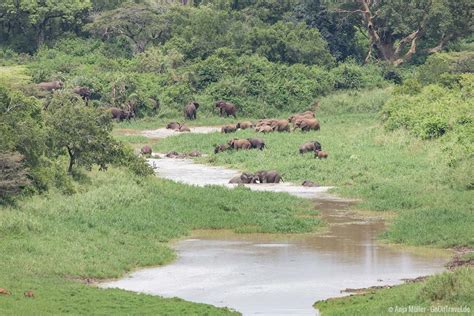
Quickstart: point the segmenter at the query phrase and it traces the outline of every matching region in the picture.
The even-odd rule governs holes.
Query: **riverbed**
[[[305,187],[289,183],[275,184],[255,184],[247,186],[252,190],[283,192],[314,200],[322,218],[328,223],[327,231],[317,234],[306,234],[295,236],[284,236],[261,234],[251,234],[245,235],[219,231],[205,231],[195,232],[192,237],[175,243],[173,247],[177,251],[178,259],[169,265],[137,271],[122,279],[102,284],[103,287],[113,287],[167,297],[178,297],[191,301],[232,308],[246,315],[314,315],[318,312],[312,306],[315,301],[348,294],[342,290],[349,288],[361,288],[379,285],[390,285],[402,283],[402,279],[414,278],[442,271],[447,258],[439,255],[427,255],[388,246],[377,242],[376,237],[386,229],[383,220],[379,218],[363,218],[351,210],[355,202],[339,198],[329,193],[330,187]],[[222,185],[231,187],[228,181],[240,171],[198,164],[189,159],[162,158],[149,160],[158,176],[191,185]]]

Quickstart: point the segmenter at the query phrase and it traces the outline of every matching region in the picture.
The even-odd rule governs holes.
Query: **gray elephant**
[[[250,173],[243,173],[239,176],[233,177],[229,182],[229,183],[236,184],[244,184],[257,183],[258,179],[259,178],[255,175]]]
[[[192,101],[186,105],[184,110],[185,118],[189,119],[190,120],[195,120],[197,117],[197,110],[199,107],[199,103],[195,102],[196,101]]]
[[[257,138],[248,138],[247,140],[251,143],[251,147],[252,149],[256,149],[263,150],[265,147],[265,143],[263,139]]]
[[[283,180],[282,176],[276,171],[275,170],[272,170],[268,171],[259,171],[254,174],[259,178],[259,182],[262,183],[278,183]]]
[[[236,118],[236,113],[237,109],[235,105],[231,103],[230,103],[220,100],[221,101],[217,101],[215,105],[219,110],[220,116],[224,116],[224,112],[227,116],[234,116],[232,117]]]

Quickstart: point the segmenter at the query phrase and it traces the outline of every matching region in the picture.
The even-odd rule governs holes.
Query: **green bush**
[[[335,83],[334,85],[336,89],[359,89],[364,88],[383,87],[383,79],[381,70],[377,66],[373,65],[369,65],[361,66],[352,61],[350,61],[340,64],[331,70],[331,73],[334,78]]]

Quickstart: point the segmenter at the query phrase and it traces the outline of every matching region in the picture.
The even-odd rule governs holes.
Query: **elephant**
[[[277,121],[274,119],[262,119],[257,122],[256,127],[257,128],[264,126],[270,126],[272,125],[274,121]]]
[[[265,146],[265,143],[263,139],[257,138],[248,138],[247,140],[251,143],[252,149],[256,149],[263,150]]]
[[[203,155],[198,151],[194,150],[192,151],[186,155],[189,157],[200,157]]]
[[[261,126],[257,128],[256,127],[256,131],[262,133],[266,133],[273,132],[273,128],[271,126],[267,125],[263,126]]]
[[[327,159],[328,155],[328,153],[326,151],[318,150],[316,151],[315,152],[315,156],[313,157],[317,158],[322,159]]]
[[[262,183],[278,183],[281,181],[283,181],[282,177],[278,172],[274,170],[269,170],[271,171],[259,171],[254,174],[259,178],[259,182]]]
[[[73,88],[72,92],[78,95],[79,95],[87,104],[90,99],[92,94],[92,90],[90,88],[82,86],[78,86],[78,87]]]
[[[219,108],[220,117],[224,115],[224,113],[228,116],[234,116],[232,117],[236,118],[236,112],[237,110],[235,105],[231,103],[230,103],[220,100],[215,103],[216,108]]]
[[[141,155],[148,157],[150,157],[152,154],[152,150],[150,146],[146,145],[142,147],[140,151]]]
[[[132,111],[125,111],[125,110],[114,107],[110,108],[110,110],[112,115],[112,119],[115,119],[119,121],[128,120],[129,120],[135,116],[134,112]]]
[[[228,142],[228,145],[232,148],[236,150],[243,149],[251,149],[252,147],[251,143],[246,139],[233,139]]]
[[[221,133],[232,133],[237,131],[237,126],[235,125],[224,125],[221,129]]]
[[[296,123],[294,129],[299,128],[303,131],[305,131],[316,130],[314,131],[320,130],[320,122],[316,119],[302,119],[301,121]]]
[[[175,129],[175,131],[180,132],[191,132],[190,128],[185,125],[181,125],[179,128]]]
[[[196,101],[192,101],[186,105],[184,109],[185,118],[190,119],[188,120],[193,120],[197,118],[197,110],[199,107],[199,103],[195,102]]]
[[[166,127],[167,129],[171,129],[175,130],[180,128],[181,126],[181,124],[177,122],[172,122],[168,123]]]
[[[164,156],[168,158],[173,158],[182,159],[186,158],[184,154],[181,154],[175,151],[170,151],[172,152],[169,152]]]
[[[319,187],[319,185],[313,182],[308,180],[304,180],[302,184],[302,186],[309,187]]]
[[[220,152],[223,152],[232,148],[227,144],[221,144],[219,145],[214,145],[215,149],[214,148],[214,153],[216,154]]]
[[[64,87],[64,83],[61,81],[53,81],[49,82],[42,82],[36,85],[40,88],[40,89],[50,91],[61,89]]]
[[[254,124],[252,122],[248,121],[243,121],[245,122],[241,122],[237,123],[236,127],[239,129],[239,128],[243,130],[244,129],[253,128],[254,126]]]
[[[321,144],[317,141],[313,141],[305,143],[299,147],[299,153],[302,154],[309,152],[313,152],[317,150],[321,150]]]
[[[229,183],[234,184],[244,184],[257,183],[258,179],[254,174],[248,173],[243,173],[239,176],[233,177],[229,182]]]
[[[306,119],[313,119],[314,117],[314,113],[312,114],[296,114],[289,117],[288,120],[290,123],[294,123],[299,120]]]
[[[289,132],[290,132],[290,128],[289,124],[287,120],[274,120],[271,124],[273,131],[284,132],[284,131]]]

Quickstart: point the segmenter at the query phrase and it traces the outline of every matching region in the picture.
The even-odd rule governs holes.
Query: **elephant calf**
[[[227,144],[221,144],[219,145],[215,145],[214,153],[216,154],[220,152],[223,152],[232,148]]]
[[[309,180],[305,180],[304,182],[303,180],[302,186],[309,187],[319,187],[319,185]]]
[[[245,122],[241,122],[237,123],[236,127],[239,129],[246,129],[253,128],[254,126],[254,124],[252,122],[248,121],[243,121]]]
[[[235,105],[231,103],[220,100],[215,103],[216,108],[219,108],[219,112],[220,116],[224,116],[224,112],[227,116],[227,117],[232,116],[235,118],[236,118],[236,113],[237,109]]]
[[[237,125],[224,125],[221,129],[221,133],[232,133],[237,131]]]
[[[40,89],[48,91],[52,91],[56,90],[61,89],[64,87],[64,83],[61,81],[53,81],[49,82],[42,82],[36,85],[40,88]]]
[[[152,154],[152,150],[150,146],[146,145],[142,147],[140,151],[141,155],[148,157],[150,157]]]
[[[315,158],[323,159],[327,159],[328,155],[328,153],[324,151],[320,150],[319,150],[315,152]]]
[[[318,150],[322,150],[321,145],[318,141],[313,141],[305,143],[299,147],[299,153],[302,154],[309,152],[314,152]]]
[[[175,130],[180,128],[181,126],[181,124],[177,122],[172,122],[168,123],[166,127],[167,129],[171,129]]]
[[[273,132],[273,128],[272,127],[268,125],[263,125],[265,126],[261,126],[257,128],[256,127],[256,132],[263,133],[268,133]]]
[[[269,170],[271,171],[259,171],[255,173],[255,176],[257,176],[259,180],[260,183],[278,183],[281,181],[283,181],[282,177],[278,172],[274,170]]]
[[[255,175],[250,173],[243,173],[239,176],[233,177],[229,182],[229,183],[234,184],[244,184],[257,183],[258,179],[259,178]]]
[[[175,129],[175,131],[180,132],[189,132],[191,131],[190,128],[184,125],[181,125],[179,128]]]

